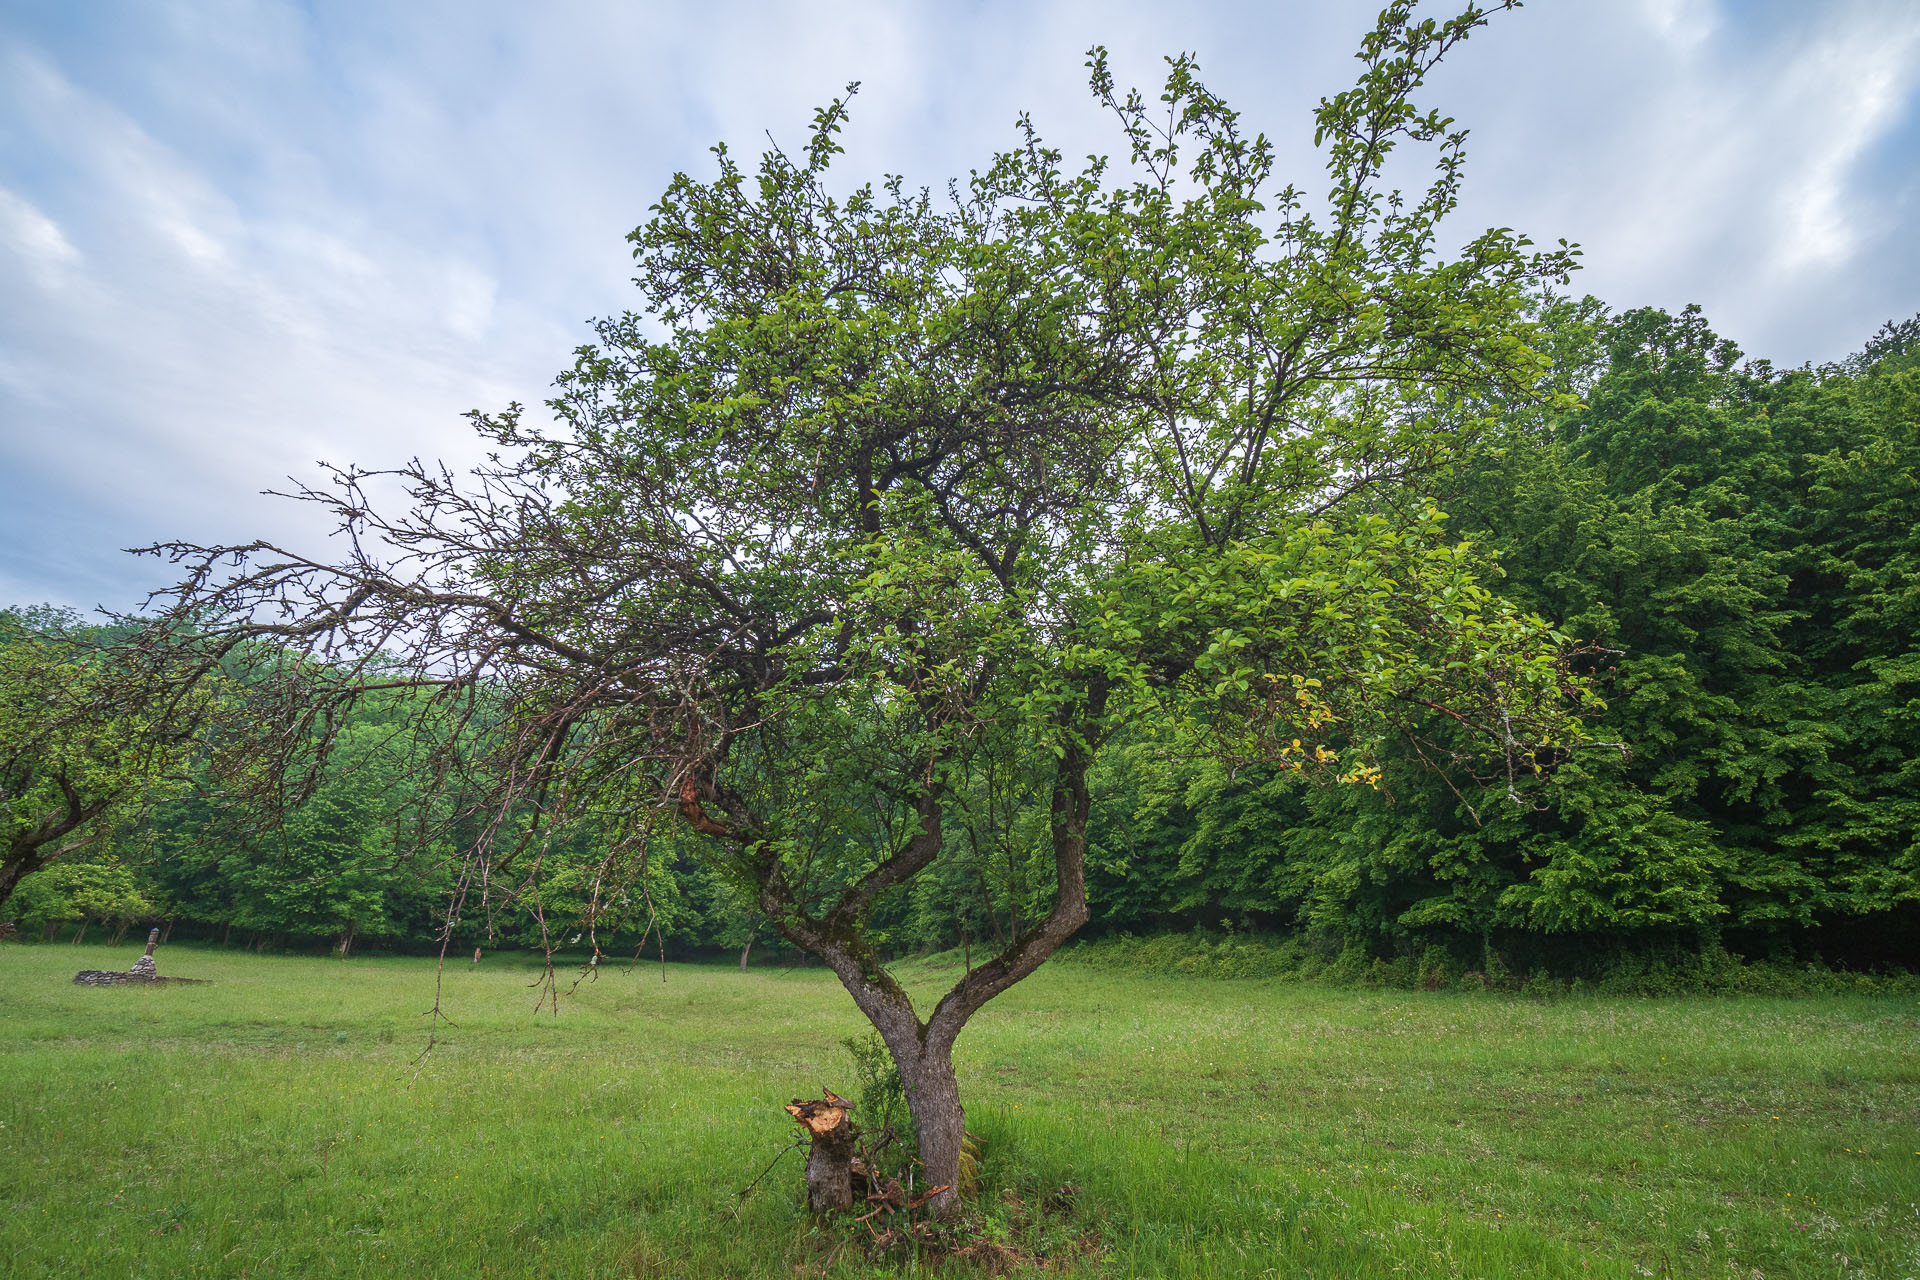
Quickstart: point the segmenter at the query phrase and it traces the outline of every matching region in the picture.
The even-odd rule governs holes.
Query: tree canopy
[[[158,793],[179,783],[178,771],[209,702],[208,689],[174,663],[185,655],[158,641],[138,650],[121,647],[111,633],[82,626],[70,613],[43,609],[0,611],[0,906],[4,905],[23,877],[93,844],[143,809]]]
[[[831,175],[849,103],[823,108],[801,154],[770,150],[750,172],[720,148],[713,178],[677,177],[632,240],[644,310],[605,320],[558,382],[551,429],[515,408],[473,418],[495,461],[466,478],[418,462],[392,475],[346,468],[302,496],[334,512],[354,549],[338,562],[267,546],[162,548],[192,568],[175,604],[223,662],[269,653],[281,710],[248,759],[329,745],[329,715],[383,690],[432,690],[412,724],[444,745],[459,734],[480,880],[531,864],[575,822],[602,823],[614,854],[643,852],[669,826],[692,837],[785,939],[829,964],[895,1056],[942,1211],[955,1205],[961,1118],[950,1048],[973,1011],[1036,967],[1084,922],[1089,769],[1115,730],[1152,712],[1173,752],[1207,751],[1368,788],[1402,741],[1440,767],[1488,767],[1523,806],[1547,765],[1539,750],[1584,743],[1567,637],[1484,588],[1482,557],[1447,533],[1429,483],[1508,398],[1535,396],[1546,371],[1526,299],[1571,269],[1572,253],[1492,230],[1447,255],[1437,231],[1460,191],[1465,133],[1414,98],[1437,61],[1487,18],[1476,5],[1439,22],[1394,3],[1362,45],[1360,82],[1317,109],[1328,187],[1318,202],[1276,179],[1271,148],[1175,58],[1157,105],[1117,92],[1103,52],[1091,55],[1092,88],[1119,120],[1130,160],[1069,171],[1028,124],[1018,144],[939,197],[900,181],[836,189]],[[866,927],[878,905],[942,861],[984,865],[994,848],[1046,873],[996,921],[998,946],[923,1017],[886,970]],[[1431,148],[1436,177],[1409,198],[1386,183],[1387,161],[1403,145]],[[395,513],[373,500],[397,478],[409,501]]]

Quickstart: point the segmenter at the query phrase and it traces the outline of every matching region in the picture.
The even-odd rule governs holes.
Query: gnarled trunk
[[[1088,920],[1084,874],[1086,831],[1091,805],[1086,780],[1093,756],[1093,737],[1085,728],[1103,717],[1110,688],[1104,676],[1090,677],[1084,707],[1061,714],[1067,741],[1059,752],[1049,808],[1057,890],[1046,918],[1014,933],[996,957],[968,971],[922,1022],[905,990],[891,977],[861,930],[868,913],[885,894],[933,864],[942,849],[944,786],[934,782],[917,800],[918,826],[902,846],[847,888],[826,913],[815,917],[801,907],[776,850],[750,826],[720,820],[707,807],[718,795],[712,781],[687,774],[677,788],[680,812],[694,831],[737,844],[759,887],[758,906],[777,932],[804,952],[824,960],[883,1039],[900,1073],[932,1196],[925,1203],[934,1217],[951,1217],[959,1212],[964,1120],[952,1059],[953,1045],[970,1018],[990,999],[1031,974]]]
[[[951,1045],[925,1044],[917,1058],[899,1064],[908,1106],[918,1138],[920,1158],[925,1168],[929,1191],[943,1187],[928,1204],[934,1216],[946,1216],[958,1210],[961,1202],[961,1155],[965,1137],[964,1114],[952,1061]]]

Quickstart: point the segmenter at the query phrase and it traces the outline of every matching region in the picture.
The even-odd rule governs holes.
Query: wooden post
[[[157,976],[154,953],[159,941],[160,929],[156,927],[151,929],[144,955],[128,970],[131,976],[144,979],[151,979]]]

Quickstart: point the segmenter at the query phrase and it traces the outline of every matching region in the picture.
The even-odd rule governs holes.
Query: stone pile
[[[140,985],[154,985],[166,983],[185,984],[198,983],[204,980],[159,976],[153,954],[158,944],[160,929],[151,929],[145,954],[127,971],[84,970],[77,973],[73,981],[75,985],[104,986],[133,984]]]

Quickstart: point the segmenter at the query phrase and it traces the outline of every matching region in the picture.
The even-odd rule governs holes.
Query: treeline
[[[1377,954],[1418,954],[1435,941],[1476,959],[1490,942],[1513,962],[1574,969],[1601,956],[1702,939],[1754,957],[1826,956],[1846,963],[1916,965],[1920,952],[1920,319],[1883,329],[1860,356],[1836,367],[1781,370],[1742,358],[1693,308],[1678,316],[1643,310],[1608,319],[1593,302],[1555,305],[1548,317],[1556,359],[1575,404],[1557,413],[1514,413],[1447,481],[1440,497],[1458,535],[1497,551],[1506,575],[1496,588],[1575,637],[1616,651],[1602,660],[1603,732],[1630,750],[1542,762],[1559,784],[1550,810],[1510,804],[1503,778],[1451,785],[1410,747],[1380,790],[1300,788],[1287,778],[1158,759],[1146,746],[1123,754],[1104,794],[1097,918],[1123,929],[1180,921],[1299,925],[1360,942]]]
[[[1920,387],[1920,319],[1882,329],[1859,356],[1835,366],[1778,370],[1717,338],[1698,311],[1607,313],[1593,300],[1548,303],[1542,318],[1561,381],[1554,404],[1484,405],[1492,427],[1432,485],[1455,535],[1497,555],[1505,575],[1493,587],[1593,649],[1589,662],[1609,709],[1594,727],[1623,748],[1536,758],[1554,800],[1543,808],[1505,776],[1473,776],[1444,735],[1404,739],[1378,787],[1308,785],[1292,772],[1169,755],[1146,725],[1100,757],[1089,856],[1090,936],[1205,929],[1234,934],[1289,932],[1313,955],[1453,974],[1493,967],[1575,974],[1675,950],[1903,968],[1920,964]],[[664,828],[637,870],[608,881],[611,831],[587,816],[495,883],[459,851],[459,824],[420,822],[425,797],[376,708],[360,709],[310,799],[273,825],[252,823],[200,788],[163,800],[138,827],[29,877],[8,907],[30,935],[166,919],[194,935],[253,945],[434,948],[450,929],[451,945],[582,946],[588,927],[603,949],[693,954],[771,944],[724,877]],[[1052,891],[1044,796],[1011,778],[981,790],[1009,808],[994,848],[958,847],[874,912],[876,935],[894,952],[995,946]]]

